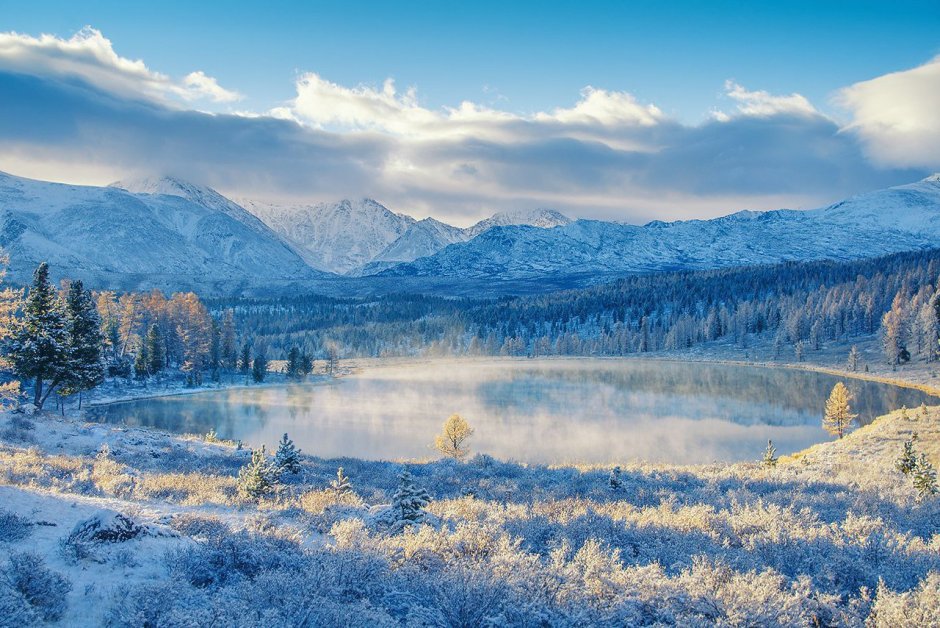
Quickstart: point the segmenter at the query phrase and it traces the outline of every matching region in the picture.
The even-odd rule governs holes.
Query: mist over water
[[[422,364],[375,367],[358,374],[327,382],[211,392],[120,403],[95,408],[90,414],[96,420],[133,426],[151,426],[175,432],[203,434],[213,428],[221,438],[242,439],[249,447],[264,444],[271,448],[285,431],[307,453],[327,458],[348,456],[370,459],[426,458],[437,455],[430,444],[447,416],[458,412],[476,428],[470,449],[500,458],[536,463],[644,461],[682,463],[759,459],[769,438],[781,453],[790,453],[830,437],[820,428],[824,403],[833,385],[841,379],[855,396],[853,406],[863,424],[895,408],[940,404],[940,400],[916,390],[798,370],[647,360],[556,360],[439,360]]]

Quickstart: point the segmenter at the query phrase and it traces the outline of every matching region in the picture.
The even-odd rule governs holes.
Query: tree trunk
[[[34,404],[37,409],[41,409],[43,401],[42,395],[43,385],[43,381],[41,377],[37,376],[35,381],[34,394]]]

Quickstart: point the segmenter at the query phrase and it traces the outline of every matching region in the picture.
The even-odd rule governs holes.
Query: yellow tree
[[[435,441],[436,448],[444,455],[460,460],[467,456],[469,449],[465,443],[474,432],[474,429],[469,425],[467,421],[457,414],[453,414],[444,423],[442,433],[436,436]]]
[[[23,290],[6,287],[0,290],[0,342],[6,341],[11,335],[15,321],[15,314],[22,302]],[[20,383],[17,379],[0,384],[0,406],[5,406],[16,403],[20,394]],[[5,277],[8,261],[8,257],[0,249],[0,282]],[[7,370],[11,367],[8,359],[0,356],[0,369]]]
[[[848,430],[855,419],[858,415],[852,413],[850,403],[852,397],[846,386],[842,382],[838,382],[834,387],[825,405],[825,414],[823,420],[823,428],[832,435],[836,435],[841,439]]]

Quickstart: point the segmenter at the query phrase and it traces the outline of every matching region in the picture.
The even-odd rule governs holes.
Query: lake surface
[[[213,428],[221,438],[240,439],[250,446],[267,445],[270,450],[285,431],[304,452],[319,456],[376,459],[428,458],[436,455],[430,444],[450,413],[460,413],[476,429],[470,449],[504,459],[541,463],[646,461],[684,463],[759,459],[769,438],[783,455],[829,438],[820,425],[825,400],[836,381],[844,381],[854,396],[853,408],[862,424],[901,406],[939,405],[940,399],[912,389],[797,370],[713,364],[630,360],[573,360],[435,361],[423,364],[371,367],[360,373],[326,382],[228,390],[116,403],[90,409],[91,419],[115,424],[156,427],[178,433],[204,434]]]

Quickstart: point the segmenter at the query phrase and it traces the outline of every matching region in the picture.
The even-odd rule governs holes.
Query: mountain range
[[[814,210],[743,211],[716,219],[669,222],[655,221],[642,226],[594,220],[573,220],[551,209],[500,213],[464,229],[428,217],[420,221],[368,199],[299,205],[272,204],[249,199],[232,200],[207,187],[167,176],[120,181],[106,187],[78,186],[37,181],[0,173],[0,244],[10,254],[10,279],[24,283],[39,261],[48,261],[58,276],[82,278],[90,285],[123,289],[157,287],[169,290],[187,288],[218,292],[272,286],[380,284],[438,285],[445,280],[511,284],[521,281],[556,287],[568,276],[579,280],[662,270],[714,268],[812,259],[850,259],[940,246],[940,174],[909,184],[863,194]]]

